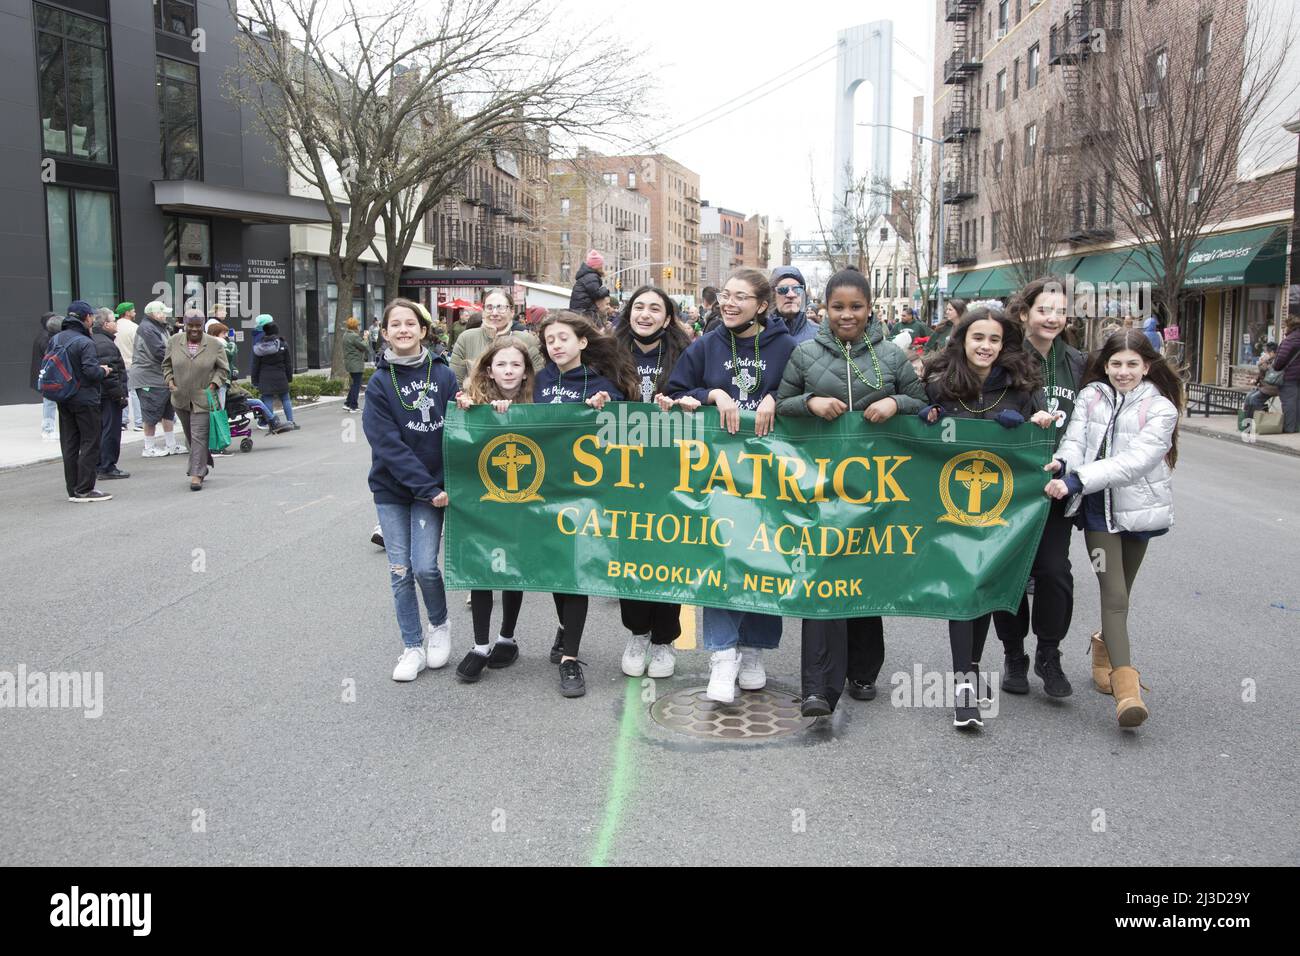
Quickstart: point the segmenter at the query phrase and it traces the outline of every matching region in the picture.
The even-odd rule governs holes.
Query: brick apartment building
[[[1211,65],[1213,49],[1228,49],[1244,31],[1248,12],[1286,7],[1286,0],[1263,0],[1213,5],[1210,17],[1198,0],[938,0],[936,14],[934,137],[944,140],[943,205],[948,296],[1003,299],[1015,290],[990,174],[1003,163],[1031,161],[1034,149],[1071,152],[1069,125],[1095,29],[1105,30],[1108,52],[1091,52],[1091,57],[1115,56],[1116,45],[1135,42],[1134,16],[1144,18],[1147,36],[1161,36],[1161,24],[1199,20],[1198,53]],[[1245,380],[1264,340],[1277,337],[1288,306],[1287,243],[1292,224],[1296,176],[1296,145],[1278,125],[1281,161],[1237,179],[1224,203],[1224,221],[1202,239],[1197,252],[1236,265],[1188,275],[1189,296],[1177,318],[1183,358],[1195,383],[1238,384]],[[1115,214],[1116,189],[1076,155],[1068,161],[1071,220],[1059,246],[1056,269],[1093,282],[1148,280],[1144,258],[1134,249],[1150,236],[1133,235]],[[1298,104],[1288,103],[1277,112],[1294,119]]]
[[[651,224],[651,202],[649,197],[616,181],[616,172],[592,174],[563,162],[553,162],[551,166],[546,207],[545,246],[549,281],[561,286],[570,286],[589,249],[595,249],[604,256],[608,288],[615,291],[630,291],[652,281]]]

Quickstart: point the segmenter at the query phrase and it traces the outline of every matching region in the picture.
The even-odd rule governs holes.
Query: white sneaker
[[[188,454],[189,450],[187,446],[182,443],[178,443],[165,449],[165,454],[174,455]]]
[[[735,647],[727,650],[716,652],[711,655],[711,670],[710,679],[706,692],[706,698],[721,703],[732,703],[735,698],[735,687],[741,664],[741,658]]]
[[[649,662],[647,670],[647,675],[652,678],[667,678],[673,676],[675,669],[675,652],[672,644],[651,645]]]
[[[394,681],[407,682],[415,680],[418,675],[427,665],[426,653],[422,647],[406,647],[403,652],[391,676]]]
[[[451,649],[450,624],[449,620],[438,626],[429,624],[426,631],[427,651],[427,666],[431,669],[442,668],[448,661]]]
[[[49,432],[42,432],[42,440],[47,441],[58,441],[59,437],[57,433]]]
[[[646,657],[650,644],[650,636],[632,634],[628,641],[622,656],[621,667],[624,674],[631,677],[639,677],[646,673]]]
[[[150,448],[145,448],[142,452],[142,457],[156,458],[157,457],[168,457],[168,452],[163,448],[155,446]]]
[[[745,647],[740,649],[741,660],[738,681],[741,689],[749,691],[762,689],[766,683],[766,675],[762,659],[762,649]]]

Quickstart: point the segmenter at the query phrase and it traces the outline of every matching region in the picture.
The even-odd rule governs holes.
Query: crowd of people
[[[1147,717],[1127,628],[1130,596],[1149,541],[1173,526],[1171,474],[1177,459],[1177,425],[1183,402],[1181,381],[1141,330],[1116,330],[1089,356],[1068,344],[1065,281],[1049,276],[1027,284],[1008,303],[950,301],[932,328],[909,313],[893,329],[873,318],[871,289],[863,274],[851,268],[832,275],[816,310],[799,269],[739,270],[719,289],[704,290],[704,313],[689,319],[665,290],[648,284],[629,294],[611,321],[600,256],[592,251],[575,281],[571,309],[523,319],[507,290],[493,290],[482,299],[482,324],[459,332],[448,353],[427,310],[405,298],[388,302],[378,327],[376,368],[366,388],[362,423],[373,455],[368,480],[380,521],[374,537],[386,550],[402,648],[392,679],[405,682],[451,661],[452,647],[447,601],[438,562],[445,506],[441,433],[447,408],[487,404],[504,417],[518,402],[577,403],[600,409],[612,402],[643,401],[693,414],[710,405],[733,435],[742,427],[741,411],[751,412],[756,436],[768,434],[777,418],[861,415],[869,428],[902,413],[932,424],[947,418],[987,419],[1003,427],[1051,430],[1056,450],[1043,478],[1050,509],[1018,610],[948,623],[955,688],[953,723],[962,728],[981,727],[990,689],[978,671],[990,626],[1004,647],[1003,691],[1028,694],[1030,666],[1050,697],[1068,697],[1073,689],[1061,666],[1061,646],[1072,626],[1074,591],[1069,551],[1074,530],[1084,531],[1089,549],[1108,556],[1099,570],[1102,627],[1089,639],[1095,688],[1114,697],[1119,725],[1135,727]],[[853,699],[871,701],[885,656],[884,620],[872,615],[845,621],[802,621],[802,710],[808,717],[832,714],[845,690]],[[704,608],[701,644],[711,654],[707,697],[724,705],[767,683],[763,652],[780,646],[783,621],[775,615]],[[620,600],[627,640],[620,667],[629,676],[671,677],[682,608],[669,602]],[[455,672],[466,683],[515,662],[522,592],[503,590],[501,626],[492,633],[493,591],[471,592],[473,642]],[[588,610],[586,595],[555,594],[556,634],[550,653],[565,698],[586,693],[581,650]]]
[[[289,392],[293,369],[289,348],[270,315],[259,315],[254,323],[251,383],[262,399],[233,383],[238,376],[237,348],[224,305],[217,303],[205,310],[189,307],[179,319],[162,300],[149,301],[138,316],[134,302],[96,309],[84,300],[75,300],[62,317],[46,312],[32,350],[31,385],[42,397],[42,439],[61,443],[68,500],[77,503],[106,502],[114,496],[97,488],[98,482],[131,478],[119,465],[123,431],[143,431],[141,458],[186,456],[191,490],[200,491],[216,457],[229,456],[229,432],[210,428],[211,415],[239,405],[272,434],[296,429]],[[286,418],[276,416],[271,405],[279,400]],[[227,444],[217,444],[217,435],[224,435]]]

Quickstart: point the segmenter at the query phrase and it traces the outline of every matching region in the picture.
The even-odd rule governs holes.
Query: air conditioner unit
[[[1004,39],[1007,35],[1008,31],[1008,27],[997,27],[995,33],[995,42]]]
[[[1188,204],[1196,204],[1199,200],[1199,187],[1194,187],[1189,190],[1187,197]]]
[[[1141,101],[1140,106],[1144,109],[1157,107],[1159,104],[1160,96],[1158,92],[1145,92],[1141,94]]]
[[[1145,216],[1150,214],[1151,210],[1149,204],[1145,202],[1139,202],[1134,205],[1133,210],[1136,214]]]

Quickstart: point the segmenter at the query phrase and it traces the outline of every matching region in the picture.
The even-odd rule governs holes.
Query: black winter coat
[[[597,299],[607,297],[609,293],[607,288],[603,285],[600,273],[584,263],[579,269],[576,275],[569,306],[569,310],[581,313],[594,313],[596,309],[595,303]]]
[[[288,347],[283,338],[276,336],[264,336],[253,348],[253,359],[250,377],[252,382],[263,396],[279,396],[288,392],[293,373]]]
[[[955,398],[942,393],[938,379],[931,379],[925,383],[925,389],[931,405],[940,407],[940,420],[946,418],[996,420],[998,415],[1005,410],[1014,410],[1027,422],[1035,412],[1046,409],[1042,388],[1029,392],[1009,387],[1005,370],[999,366],[994,366],[984,383],[983,392],[978,402],[968,401],[964,404]]]
[[[101,383],[106,375],[98,360],[96,346],[84,324],[75,317],[68,317],[63,320],[61,331],[51,338],[51,347],[68,346],[68,355],[72,369],[81,382],[77,392],[63,403],[68,406],[97,407],[101,404]]]
[[[127,376],[125,362],[115,343],[115,337],[100,329],[92,333],[99,363],[110,367],[113,371],[101,382],[102,403],[116,402],[121,407],[128,405],[126,380]]]

